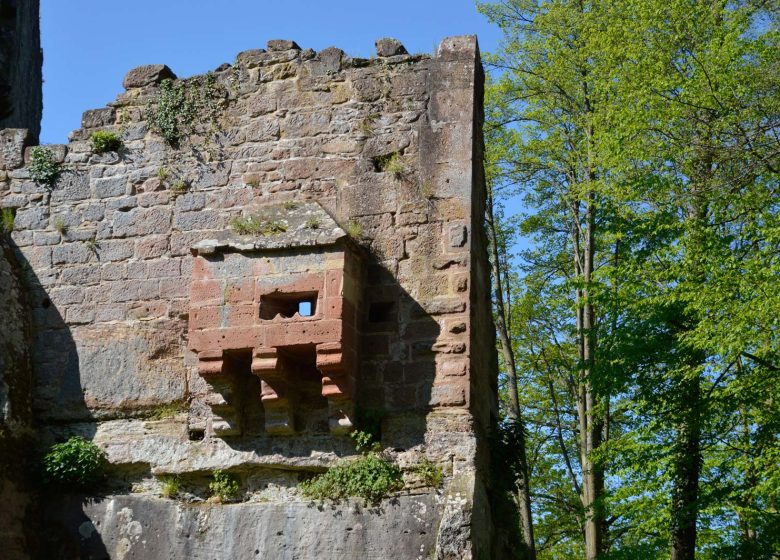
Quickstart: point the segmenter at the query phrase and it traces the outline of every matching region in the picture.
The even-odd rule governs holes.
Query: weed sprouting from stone
[[[247,217],[237,217],[231,220],[230,225],[235,232],[241,235],[257,234],[265,236],[280,234],[287,231],[288,227],[285,223],[278,221],[265,221],[256,216],[249,216]]]
[[[28,168],[29,173],[32,180],[49,188],[53,188],[63,172],[61,164],[56,161],[54,154],[51,149],[43,146],[36,146],[31,149],[30,154],[30,164]]]
[[[122,144],[120,137],[115,133],[111,131],[95,131],[90,137],[90,144],[93,152],[99,154],[110,152],[118,151]]]
[[[240,485],[236,475],[219,470],[214,470],[212,477],[212,481],[209,485],[209,489],[214,497],[216,497],[222,502],[234,501],[238,498],[240,490]]]
[[[15,215],[15,208],[6,207],[1,209],[0,210],[0,230],[2,233],[9,234],[13,231],[14,227]]]

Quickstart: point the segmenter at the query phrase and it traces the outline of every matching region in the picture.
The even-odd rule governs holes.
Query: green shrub
[[[36,146],[31,149],[30,154],[30,163],[28,169],[31,179],[52,189],[62,173],[62,166],[55,160],[54,155],[51,149],[41,146]]]
[[[15,218],[15,209],[7,207],[0,209],[0,230],[3,233],[9,234],[13,231]]]
[[[95,153],[100,154],[108,152],[118,151],[122,144],[120,137],[115,133],[111,131],[95,131],[90,137],[91,150]]]
[[[375,505],[393,492],[401,490],[403,486],[402,475],[400,468],[376,452],[370,452],[360,458],[334,466],[324,473],[301,483],[299,487],[304,496],[315,499],[325,499],[338,500],[350,497],[356,497],[363,498],[367,503]]]
[[[213,473],[213,480],[209,485],[209,489],[213,496],[219,497],[222,502],[234,501],[238,497],[240,490],[240,485],[236,476],[230,473],[227,473],[216,469]]]
[[[177,476],[170,475],[166,476],[160,477],[161,487],[161,492],[163,496],[167,498],[171,498],[175,497],[178,493],[180,489],[181,485],[181,479]]]
[[[74,436],[63,443],[55,444],[43,459],[45,474],[49,482],[64,486],[73,486],[81,488],[89,488],[103,477],[107,463],[107,458],[105,452],[92,442],[78,436]]]

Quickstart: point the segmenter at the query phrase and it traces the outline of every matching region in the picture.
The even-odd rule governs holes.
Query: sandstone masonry
[[[33,181],[28,170],[30,134],[21,128],[0,130],[0,206],[15,209],[9,254],[22,274],[31,325],[27,336],[32,375],[28,393],[42,449],[73,434],[87,435],[107,451],[111,466],[108,495],[84,506],[79,497],[48,497],[44,513],[48,557],[145,558],[489,558],[493,539],[486,439],[496,413],[495,359],[486,250],[482,229],[485,199],[481,139],[483,75],[475,36],[444,39],[434,56],[411,55],[394,39],[379,40],[375,59],[357,59],[334,47],[315,52],[284,40],[269,41],[266,49],[248,50],[208,75],[179,80],[166,65],[150,65],[131,70],[124,80],[126,91],[107,107],[87,111],[67,145],[49,146],[65,170],[53,188]],[[381,444],[405,471],[406,490],[373,510],[356,501],[316,508],[297,492],[300,481],[356,453],[348,432],[369,422],[381,423]],[[190,121],[178,123],[180,136],[171,142],[152,123],[161,91],[172,86],[190,101]],[[208,476],[219,468],[242,480],[242,504],[206,504]],[[124,145],[118,152],[92,153],[88,137],[101,129],[118,133]],[[442,488],[425,488],[412,469],[424,458],[443,468]],[[161,499],[161,476],[181,477],[184,499]]]

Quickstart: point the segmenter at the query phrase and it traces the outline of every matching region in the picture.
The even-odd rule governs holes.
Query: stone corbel
[[[205,351],[198,354],[198,372],[211,386],[212,390],[205,398],[205,403],[212,409],[211,430],[214,435],[220,437],[241,435],[240,413],[233,404],[238,397],[235,393],[235,382],[224,370],[224,361],[222,351]]]
[[[322,375],[322,394],[328,401],[329,424],[330,432],[335,435],[345,435],[353,429],[354,423],[353,378],[353,364],[340,342],[319,344],[316,348],[316,365]]]
[[[294,433],[294,418],[289,393],[289,386],[290,372],[283,357],[279,356],[277,349],[273,348],[258,348],[253,351],[252,373],[261,379],[261,400],[263,404],[265,415],[265,429],[267,433],[274,435],[288,435]]]

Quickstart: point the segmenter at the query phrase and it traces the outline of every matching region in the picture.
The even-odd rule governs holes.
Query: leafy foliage
[[[77,436],[73,436],[63,443],[55,444],[45,456],[43,462],[46,477],[50,482],[63,486],[74,486],[80,488],[89,488],[99,481],[102,476],[107,465],[107,458],[105,452],[92,442]]]
[[[772,394],[780,379],[780,292],[775,288],[780,272],[780,93],[778,12],[766,3],[640,0],[593,2],[510,0],[480,6],[505,34],[500,52],[486,58],[498,71],[488,87],[486,169],[491,189],[497,195],[498,259],[508,301],[511,344],[515,351],[531,461],[533,508],[539,559],[585,557],[581,528],[590,511],[583,507],[584,458],[605,472],[605,491],[592,510],[603,513],[608,558],[668,558],[670,545],[703,558],[760,557],[777,551],[780,409]],[[604,444],[583,454],[578,392],[584,376],[592,387],[597,404],[586,416],[603,422]],[[587,305],[593,307],[595,352],[591,363],[582,362],[578,333]],[[583,231],[592,236],[595,256],[590,278],[577,268]],[[514,217],[508,210],[520,199],[523,207]],[[596,213],[593,222],[585,220],[588,206]],[[509,399],[503,376],[504,410]]]
[[[90,144],[93,152],[99,154],[118,151],[122,145],[122,142],[119,136],[115,132],[103,130],[94,132],[90,137]]]
[[[61,164],[57,162],[51,149],[43,146],[35,146],[30,151],[30,162],[28,169],[31,179],[49,188],[53,188],[63,172]]]
[[[424,458],[412,467],[412,471],[416,473],[421,479],[425,485],[434,488],[440,487],[443,481],[443,469],[426,458]]]
[[[350,497],[356,497],[363,498],[367,503],[377,504],[384,498],[403,487],[402,474],[401,469],[378,453],[372,451],[357,459],[334,466],[324,473],[301,483],[299,487],[304,495],[311,498],[323,500],[328,499],[336,501]]]
[[[213,496],[217,497],[223,502],[235,501],[238,497],[240,492],[240,484],[236,475],[219,470],[215,470],[212,476],[213,480],[209,485],[209,489]]]
[[[197,125],[208,124],[210,133],[216,129],[219,111],[224,101],[224,89],[219,87],[213,74],[208,72],[205,77],[186,80],[163,80],[160,85],[158,94],[149,103],[146,108],[148,122],[150,129],[164,138],[169,145],[177,148],[183,139],[192,133]]]

